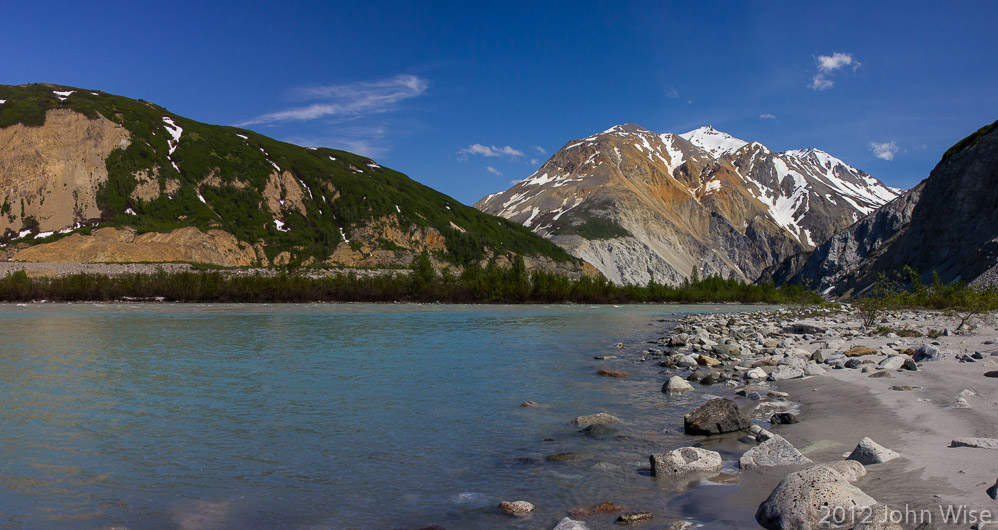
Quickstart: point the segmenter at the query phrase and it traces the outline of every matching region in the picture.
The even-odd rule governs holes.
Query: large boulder
[[[759,507],[756,513],[756,519],[761,526],[771,530],[813,530],[829,527],[821,524],[830,514],[841,515],[841,520],[832,521],[834,527],[853,525],[865,510],[877,504],[877,501],[849,482],[865,473],[842,466],[833,466],[820,464],[788,475],[779,483],[770,495]]]
[[[864,437],[857,446],[847,458],[849,460],[854,460],[862,464],[866,465],[882,463],[902,456],[897,452],[882,446],[878,444],[868,437]]]
[[[750,425],[749,419],[739,410],[738,406],[734,401],[724,398],[715,398],[699,406],[684,416],[684,429],[687,434],[698,435],[711,435],[737,431],[747,429]]]
[[[790,465],[802,465],[811,463],[812,461],[799,452],[789,441],[778,435],[769,433],[769,438],[759,445],[748,450],[739,460],[739,467],[743,469]]]
[[[652,471],[653,476],[672,476],[690,473],[705,472],[715,472],[720,470],[722,465],[721,455],[717,452],[695,447],[684,447],[664,454],[654,454],[650,456]]]

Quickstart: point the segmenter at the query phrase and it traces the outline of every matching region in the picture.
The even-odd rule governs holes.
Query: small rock
[[[820,364],[824,363],[825,359],[825,357],[821,350],[816,350],[811,356],[811,360],[816,363]]]
[[[710,373],[704,377],[699,381],[701,385],[712,385],[721,382],[721,378],[715,373]]]
[[[520,404],[519,407],[523,408],[532,407],[537,407],[540,405],[539,404],[533,401],[528,400]]]
[[[785,398],[789,397],[789,394],[785,392],[775,391],[776,390],[772,390],[767,393],[768,397],[779,399]]]
[[[499,506],[500,510],[509,515],[520,517],[527,515],[535,509],[534,505],[526,501],[502,501]]]
[[[589,527],[582,522],[565,517],[559,523],[553,530],[589,530]]]
[[[998,439],[992,438],[959,438],[952,440],[950,447],[966,447],[990,449],[998,449]]]
[[[843,364],[847,368],[854,369],[858,368],[863,364],[861,360],[857,359],[850,359]]]
[[[649,520],[653,518],[653,514],[650,512],[631,512],[620,515],[615,522],[619,525],[629,525],[637,523],[637,522]]]
[[[596,360],[611,360],[616,359],[619,357],[612,355],[598,355],[593,357]]]
[[[799,452],[792,444],[784,438],[769,432],[765,431],[767,438],[763,443],[746,451],[739,459],[739,467],[743,469],[790,465],[799,465],[808,464],[812,461]]]
[[[762,398],[761,394],[757,391],[752,391],[747,394],[747,399],[755,401],[760,401]]]
[[[930,344],[923,344],[916,349],[912,359],[916,362],[920,362],[939,361],[943,359],[943,353],[937,348]]]
[[[748,428],[751,424],[747,417],[738,409],[738,405],[732,400],[725,398],[715,398],[699,406],[684,416],[684,429],[686,434],[699,435],[710,435],[738,431]]]
[[[826,332],[826,329],[810,324],[797,323],[787,327],[785,331],[792,334],[807,334],[811,335],[818,334],[822,334]]]
[[[761,379],[765,379],[768,375],[765,370],[760,367],[756,367],[748,370],[744,373],[744,378],[750,380]]]
[[[779,412],[773,414],[770,418],[770,423],[773,425],[778,425],[795,424],[801,422],[796,415],[790,412]]]
[[[597,370],[597,375],[614,378],[627,378],[631,376],[629,373],[622,371],[609,370],[605,369]]]
[[[774,359],[762,359],[755,362],[751,365],[752,368],[756,368],[770,366],[776,366],[778,362]]]
[[[712,367],[720,365],[722,363],[718,359],[702,354],[697,357],[697,361],[699,365],[703,366]]]
[[[866,365],[862,367],[861,372],[862,373],[870,373],[875,371],[876,369],[874,366],[870,365]]]
[[[596,505],[590,506],[580,506],[574,507],[568,510],[569,515],[573,517],[577,517],[581,518],[588,517],[599,514],[605,514],[616,513],[622,510],[620,506],[608,501],[604,501]]]
[[[971,357],[976,360],[982,360],[984,359],[984,355],[980,352],[975,352]]]
[[[889,390],[896,391],[912,391],[920,387],[918,387],[906,385],[896,385],[889,387]]]
[[[871,378],[888,378],[892,377],[890,373],[885,371],[881,371],[879,372],[873,373],[868,377]]]
[[[848,357],[857,357],[878,354],[877,350],[864,346],[855,346],[847,350],[843,353]]]
[[[984,374],[985,377],[992,378],[998,378],[998,371],[989,371]]]
[[[672,476],[690,473],[705,472],[715,472],[720,470],[723,462],[719,453],[701,448],[691,447],[685,447],[662,454],[650,456],[652,471],[653,476]]]
[[[615,422],[620,421],[620,419],[607,413],[600,412],[595,414],[580,416],[575,418],[572,422],[575,425],[584,428],[594,424]]]
[[[994,500],[998,500],[998,480],[996,480],[995,484],[990,487],[990,488],[986,490],[987,495]]]
[[[674,394],[681,393],[693,390],[693,386],[679,376],[672,376],[669,380],[664,383],[662,388],[662,392],[670,394]]]
[[[741,348],[737,345],[733,344],[718,344],[711,349],[716,354],[724,356],[735,357],[741,356],[742,352]]]
[[[882,369],[891,371],[900,369],[908,358],[904,356],[900,355],[892,355],[882,361],[877,366]]]
[[[901,369],[911,371],[919,371],[916,362],[910,357],[905,359],[902,365]]]
[[[825,368],[817,364],[808,364],[805,368],[805,376],[817,376],[825,374],[826,372]]]
[[[687,354],[683,356],[676,362],[676,366],[682,368],[690,368],[698,365],[697,358],[692,355]]]
[[[586,427],[581,432],[588,436],[599,438],[607,437],[616,434],[619,430],[604,424],[594,424]]]
[[[868,437],[864,437],[857,446],[847,458],[849,460],[854,460],[866,465],[882,463],[892,460],[901,456],[899,453],[884,447],[878,444]]]

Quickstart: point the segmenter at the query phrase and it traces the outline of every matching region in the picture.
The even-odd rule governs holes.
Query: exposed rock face
[[[914,267],[922,276],[922,281],[928,283],[934,270],[944,283],[958,279],[971,283],[986,284],[998,282],[998,121],[954,146],[921,184],[856,224],[836,234],[813,253],[798,271],[789,263],[781,264],[779,272],[771,271],[775,282],[809,280],[822,291],[839,294],[858,293],[869,287],[882,272],[891,275],[902,272],[905,266]]]
[[[915,206],[920,199],[924,186],[924,182],[904,193],[851,226],[836,233],[810,253],[789,258],[765,271],[759,280],[773,280],[776,284],[809,282],[811,287],[821,292],[832,292],[847,276],[863,273],[863,268],[871,266],[872,260],[904,232],[911,221]]]
[[[192,226],[165,233],[152,233],[138,234],[130,229],[103,228],[95,230],[89,236],[73,234],[52,243],[41,244],[18,251],[13,254],[13,261],[64,263],[117,263],[140,262],[196,262],[227,266],[247,266],[255,264],[258,257],[253,248],[242,244],[232,235],[220,230],[210,230],[205,233]]]
[[[0,235],[0,249],[6,255],[33,244],[42,244],[57,233],[76,232],[81,238],[24,254],[21,259],[37,259],[43,253],[60,260],[88,257],[114,261],[196,260],[210,263],[245,264],[242,254],[251,246],[263,264],[329,264],[393,269],[408,264],[425,249],[434,254],[436,268],[457,269],[484,263],[513,263],[521,256],[529,272],[539,268],[579,276],[581,264],[562,249],[517,224],[485,215],[363,156],[326,148],[307,149],[274,140],[249,130],[209,125],[178,116],[152,103],[92,90],[43,84],[0,86]],[[108,237],[84,237],[91,229],[110,227],[147,233],[189,226],[193,231],[115,241],[110,251]],[[226,239],[217,229],[239,240],[240,246],[234,250]],[[172,250],[162,246],[175,243],[192,247]]]
[[[0,216],[0,234],[8,230],[19,232],[25,229],[24,218],[33,217],[38,223],[38,230],[42,232],[56,231],[72,226],[76,223],[99,218],[102,213],[96,202],[97,189],[107,181],[108,173],[104,161],[113,149],[128,147],[131,136],[126,129],[103,117],[92,119],[68,109],[52,109],[47,112],[45,124],[39,127],[29,127],[19,124],[0,129],[0,202],[6,205],[5,214]]]
[[[748,143],[707,127],[683,134],[657,134],[634,125],[622,125],[566,145],[531,176],[506,191],[483,198],[475,206],[480,209],[519,222],[596,266],[606,277],[614,282],[644,284],[650,280],[674,284],[689,276],[693,269],[754,281],[765,267],[810,248],[897,195],[873,178],[820,151],[811,149],[775,153],[757,142]]]

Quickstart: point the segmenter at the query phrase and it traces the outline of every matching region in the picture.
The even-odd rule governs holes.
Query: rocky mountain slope
[[[845,294],[861,292],[870,286],[882,272],[892,276],[909,266],[917,270],[928,283],[934,270],[944,282],[959,280],[982,283],[997,283],[998,277],[998,122],[979,130],[952,147],[922,183],[848,228],[838,232],[805,259],[790,260],[770,274],[777,283],[807,281],[826,293]]]
[[[519,255],[526,256],[528,265],[576,271],[580,263],[562,250],[515,223],[483,214],[365,157],[332,149],[306,149],[239,128],[207,125],[176,115],[154,104],[97,91],[35,83],[23,86],[0,86],[0,242],[7,257],[15,260],[76,262],[195,261],[227,265],[318,263],[351,266],[403,266],[422,250],[429,250],[438,262],[456,266]]]
[[[567,144],[531,176],[506,191],[484,197],[474,207],[522,224],[589,262],[614,282],[642,284],[652,281],[675,284],[689,276],[693,269],[754,282],[766,267],[813,247],[896,196],[898,191],[816,148],[775,153],[758,142],[745,142],[707,126],[684,134],[658,134],[629,123]]]

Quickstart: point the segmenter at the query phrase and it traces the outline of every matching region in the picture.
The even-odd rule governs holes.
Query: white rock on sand
[[[897,452],[882,446],[878,444],[868,437],[864,437],[847,458],[849,460],[854,460],[866,465],[883,463],[902,456]]]
[[[714,451],[693,447],[685,447],[662,454],[654,454],[650,456],[653,476],[672,476],[684,474],[703,472],[718,472],[722,467],[723,463],[720,454]]]

